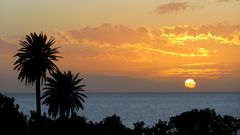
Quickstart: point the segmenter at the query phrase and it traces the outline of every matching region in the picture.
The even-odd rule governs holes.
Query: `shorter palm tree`
[[[67,117],[71,116],[76,113],[79,109],[79,108],[84,109],[82,102],[86,102],[83,99],[88,97],[80,92],[85,91],[81,88],[85,86],[86,85],[82,85],[78,84],[84,79],[82,78],[78,78],[79,73],[76,75],[72,75],[71,71],[65,72],[57,71],[53,73],[52,74],[52,78],[47,78],[47,82],[45,85],[46,87],[42,89],[45,90],[44,95],[40,98],[44,99],[42,104],[44,104],[48,106],[48,114],[53,117],[56,118],[57,116],[62,117]]]

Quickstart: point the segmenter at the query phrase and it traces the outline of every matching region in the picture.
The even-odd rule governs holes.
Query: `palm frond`
[[[61,57],[55,54],[59,53],[58,48],[52,48],[52,46],[55,42],[55,40],[52,36],[47,42],[47,36],[41,32],[38,36],[36,33],[30,33],[30,35],[26,35],[26,40],[22,41],[20,41],[20,46],[21,44],[22,48],[18,49],[18,53],[13,56],[18,58],[14,64],[15,65],[14,70],[16,70],[20,72],[18,78],[19,80],[23,82],[24,81],[27,85],[35,83],[37,79],[41,78],[42,82],[45,81],[46,77],[46,72],[53,72],[54,70],[58,70],[57,66],[52,62],[57,60]]]
[[[82,93],[79,92],[81,91],[85,91],[81,88],[85,86],[86,85],[79,85],[80,81],[84,79],[80,78],[82,79],[78,79],[79,73],[75,75],[70,71],[65,72],[62,72],[58,70],[58,71],[52,73],[52,78],[47,78],[47,83],[46,83],[44,88],[42,89],[45,91],[42,97],[41,98],[45,100],[43,100],[43,104],[47,105],[49,107],[48,110],[48,114],[53,117],[56,118],[57,116],[62,117],[68,117],[74,114],[76,114],[74,113],[80,109],[78,108],[84,109],[83,103],[86,101],[83,99],[88,97]]]

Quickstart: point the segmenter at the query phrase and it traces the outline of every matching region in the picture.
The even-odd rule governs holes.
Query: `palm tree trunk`
[[[36,111],[38,116],[41,116],[41,106],[40,95],[41,97],[40,88],[40,79],[39,77],[36,81]]]

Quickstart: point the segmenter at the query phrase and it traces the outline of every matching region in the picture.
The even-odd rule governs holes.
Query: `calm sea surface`
[[[107,116],[112,116],[110,115],[116,114],[121,117],[123,123],[128,126],[132,126],[132,123],[139,121],[144,121],[148,125],[152,125],[158,121],[159,119],[164,120],[169,120],[170,117],[180,114],[182,112],[197,108],[199,109],[204,108],[210,108],[215,109],[218,114],[225,115],[230,115],[235,117],[240,118],[240,93],[87,93],[88,99],[86,99],[85,107],[84,111],[80,110],[79,114],[88,118],[88,120],[94,121],[96,122],[101,120]],[[29,114],[30,110],[35,110],[35,93],[9,93],[5,95],[7,95],[15,98],[15,102],[20,105],[20,110],[26,114]],[[47,107],[43,106],[41,111],[45,112],[47,111]]]

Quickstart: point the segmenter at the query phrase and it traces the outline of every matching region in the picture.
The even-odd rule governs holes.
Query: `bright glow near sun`
[[[191,89],[196,87],[196,82],[192,79],[187,79],[185,82],[185,87],[187,88],[191,88]]]

